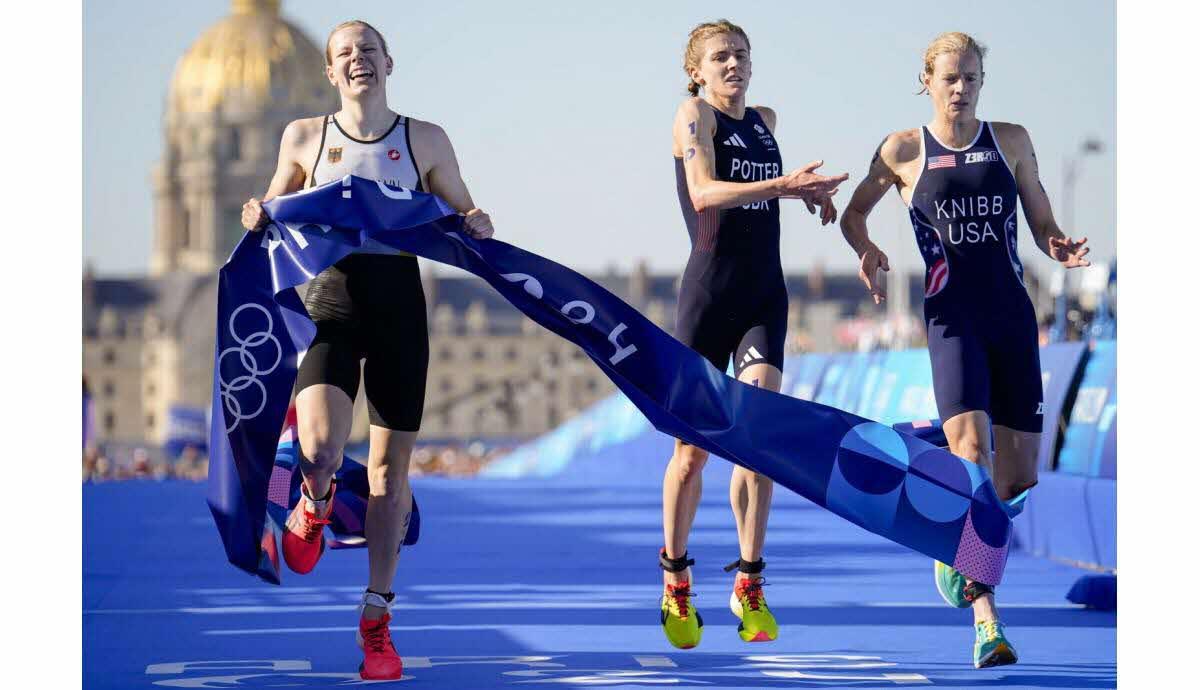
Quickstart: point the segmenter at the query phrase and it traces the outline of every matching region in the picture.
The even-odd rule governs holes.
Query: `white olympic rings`
[[[267,400],[267,389],[259,377],[271,374],[281,363],[283,353],[281,343],[272,333],[273,319],[269,311],[261,305],[249,303],[236,308],[228,320],[228,329],[237,345],[227,348],[220,353],[216,365],[221,397],[225,410],[234,420],[226,432],[231,432],[241,421],[255,418],[264,410]],[[234,325],[238,314],[247,309],[256,309],[266,317],[266,329],[256,331],[245,337],[240,337]],[[256,385],[260,393],[261,400],[251,413],[244,413],[241,401],[233,394]],[[248,373],[240,374],[229,381],[225,379],[223,366],[226,356],[237,353],[240,365]],[[270,366],[261,367],[257,357],[251,350],[269,342],[274,343],[275,357]]]

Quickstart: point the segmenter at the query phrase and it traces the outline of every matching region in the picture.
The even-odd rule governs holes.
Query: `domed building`
[[[279,0],[234,0],[231,14],[207,30],[180,58],[170,85],[166,102],[164,156],[152,177],[155,206],[155,241],[151,264],[151,275],[159,276],[180,270],[203,275],[218,270],[243,233],[240,221],[242,204],[251,196],[261,197],[275,169],[282,131],[290,121],[334,111],[339,106],[336,91],[325,78],[323,49],[280,15]]]
[[[324,49],[280,15],[280,0],[233,0],[231,14],[206,30],[179,59],[167,92],[163,157],[151,175],[155,209],[153,246],[149,278],[102,279],[85,270],[83,282],[84,371],[94,393],[97,438],[111,444],[160,444],[177,437],[204,438],[204,414],[211,398],[216,302],[216,273],[244,232],[240,223],[241,205],[251,196],[262,197],[275,169],[281,135],[288,122],[337,110],[337,93],[324,76]]]

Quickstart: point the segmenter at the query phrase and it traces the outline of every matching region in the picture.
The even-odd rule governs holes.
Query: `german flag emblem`
[[[341,147],[330,147],[327,152],[327,159],[329,163],[334,164],[338,163],[341,160],[343,148]]]

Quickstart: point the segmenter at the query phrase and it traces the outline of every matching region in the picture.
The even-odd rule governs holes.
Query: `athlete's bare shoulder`
[[[715,131],[716,119],[711,107],[701,98],[693,96],[683,100],[677,109],[676,119],[691,122],[697,122],[699,126],[711,127]]]
[[[991,125],[997,141],[1006,155],[1014,154],[1021,154],[1031,148],[1030,136],[1026,128],[1019,124],[1003,122],[992,122]]]
[[[449,142],[448,136],[443,128],[438,124],[413,118],[409,118],[408,123],[410,139],[416,147],[418,141],[425,145],[441,145]]]
[[[757,105],[752,108],[757,111],[770,131],[774,132],[777,122],[777,114],[774,109],[763,105]]]
[[[888,135],[881,144],[879,150],[880,159],[892,169],[896,170],[915,161],[920,157],[921,141],[921,134],[919,129],[908,129],[894,132]]]
[[[294,120],[287,125],[283,132],[280,145],[280,161],[289,161],[301,167],[305,172],[306,176],[311,173],[310,167],[317,154],[316,148],[320,146],[320,139],[325,116],[311,117]]]

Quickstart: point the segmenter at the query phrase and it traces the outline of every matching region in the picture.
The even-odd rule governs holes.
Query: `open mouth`
[[[352,83],[363,83],[374,78],[375,74],[368,70],[358,70],[350,72],[349,81]]]

